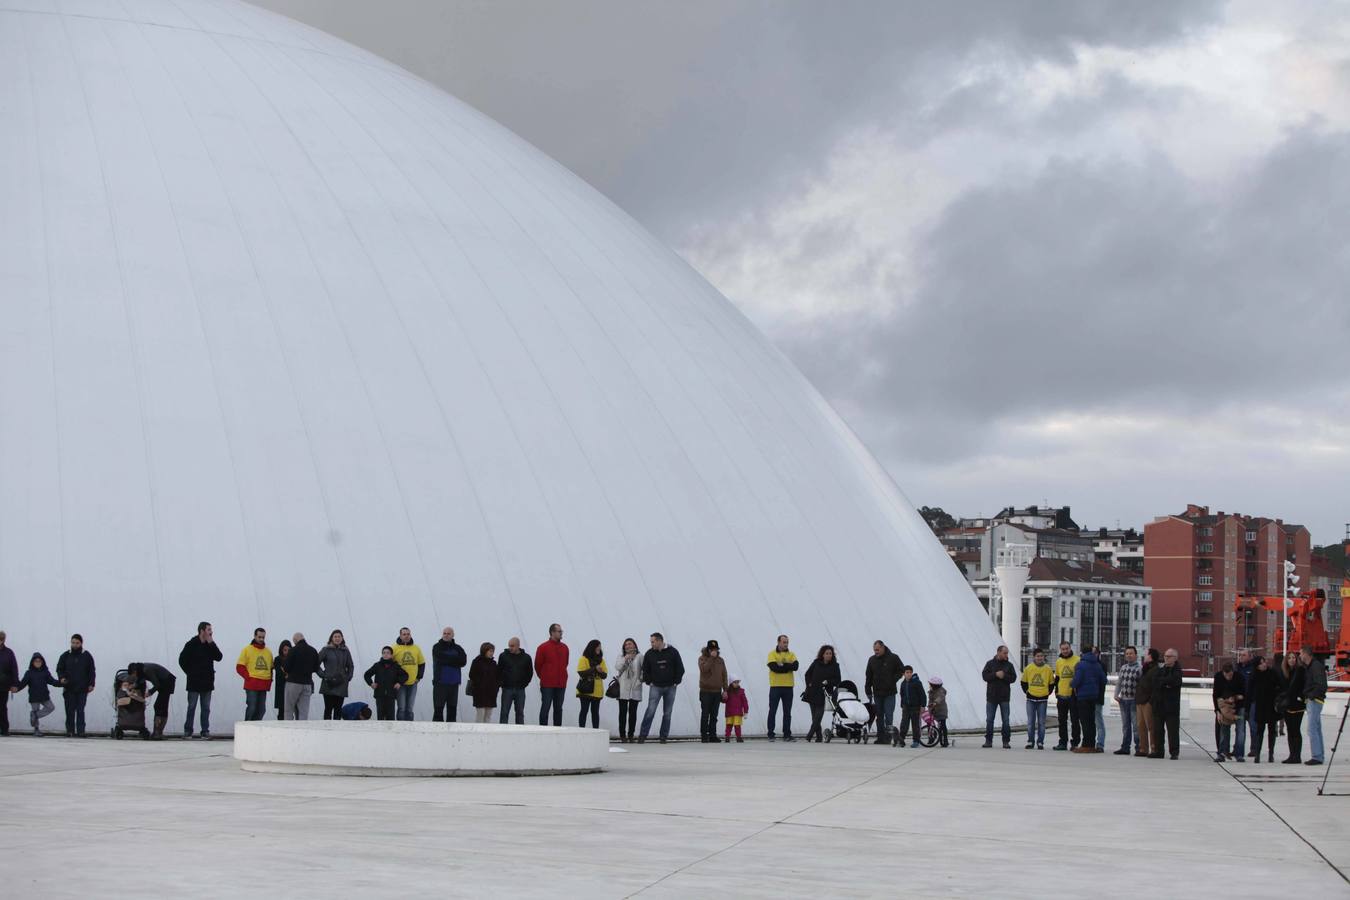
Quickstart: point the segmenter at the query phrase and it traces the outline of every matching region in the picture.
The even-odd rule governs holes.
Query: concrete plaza
[[[0,877],[7,896],[102,896],[136,892],[149,896],[372,896],[392,891],[437,896],[687,897],[704,892],[733,896],[1028,896],[1051,894],[1154,892],[1173,895],[1340,897],[1349,895],[1350,845],[1345,829],[1350,797],[1317,797],[1322,769],[1274,765],[1219,766],[1194,741],[1210,744],[1208,720],[1188,721],[1180,761],[1034,751],[979,748],[980,738],[960,736],[952,749],[917,750],[835,744],[645,745],[610,754],[611,770],[599,775],[531,778],[431,779],[248,774],[239,770],[228,741],[147,743],[18,736],[0,741]],[[1350,766],[1327,789],[1350,792]]]

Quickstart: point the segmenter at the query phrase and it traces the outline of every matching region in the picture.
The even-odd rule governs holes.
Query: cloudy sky
[[[788,353],[845,416],[914,502],[972,516],[1015,503],[1071,504],[1081,525],[1137,525],[1191,502],[1307,523],[1316,542],[1339,541],[1350,518],[1350,4],[1323,0],[1111,3],[1106,0],[926,2],[446,2],[442,0],[260,0],[399,62],[495,117],[586,178],[684,255]]]

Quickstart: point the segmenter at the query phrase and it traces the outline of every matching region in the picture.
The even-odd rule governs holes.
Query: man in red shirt
[[[548,710],[552,708],[552,725],[562,726],[562,707],[569,674],[569,649],[562,641],[563,629],[557,622],[550,625],[548,640],[536,648],[533,667],[540,684],[541,702],[539,725],[548,725]]]

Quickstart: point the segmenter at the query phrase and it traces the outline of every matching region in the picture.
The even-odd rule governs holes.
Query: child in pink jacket
[[[728,686],[722,699],[725,705],[725,740],[729,742],[734,727],[737,743],[743,742],[742,731],[743,717],[748,713],[749,707],[747,695],[741,686],[739,675],[732,675],[729,680]]]

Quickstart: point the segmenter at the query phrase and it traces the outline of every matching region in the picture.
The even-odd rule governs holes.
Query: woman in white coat
[[[635,741],[637,711],[643,696],[641,677],[642,655],[638,648],[637,642],[631,637],[624,640],[619,658],[614,667],[614,676],[618,686],[619,718],[620,738],[621,742],[627,743]]]

